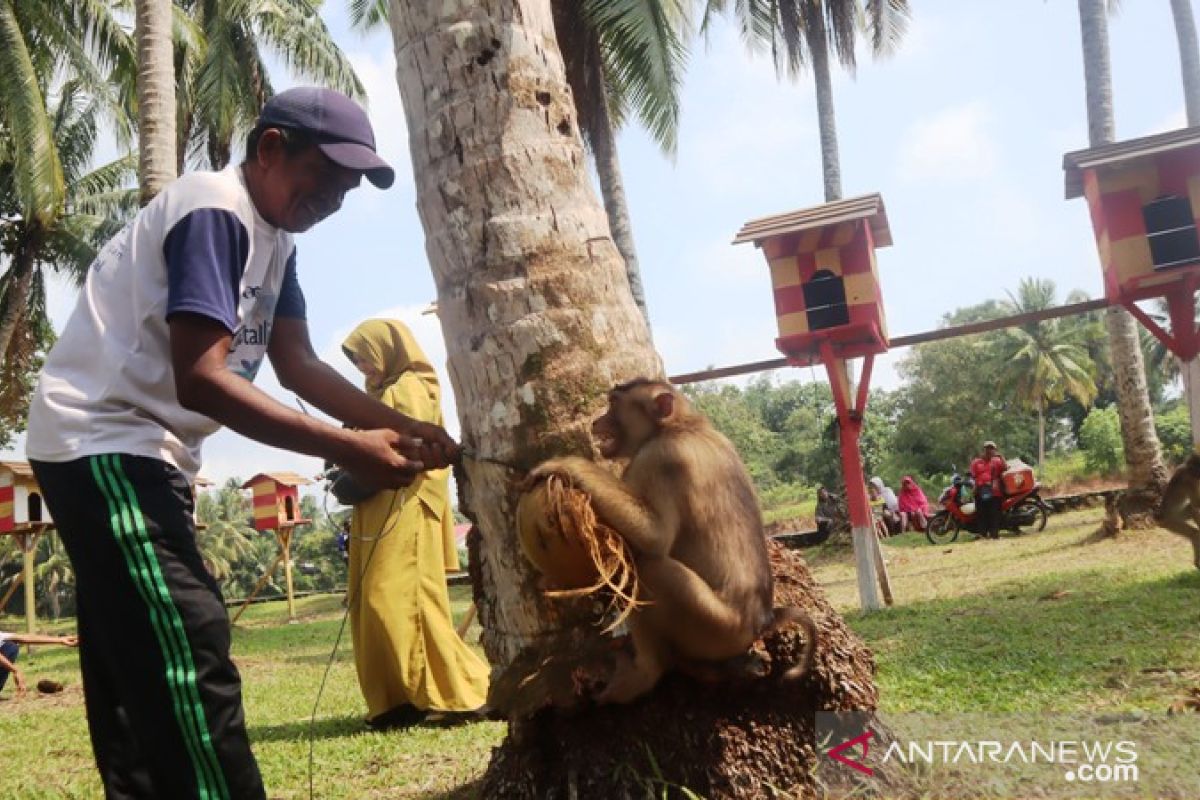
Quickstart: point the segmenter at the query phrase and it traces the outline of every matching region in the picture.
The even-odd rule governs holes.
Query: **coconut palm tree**
[[[137,50],[138,137],[140,202],[144,206],[168,183],[176,177],[178,161],[175,124],[176,112],[172,21],[174,9],[171,0],[136,0],[134,36]]]
[[[109,83],[110,74],[132,74],[133,50],[129,36],[115,20],[107,4],[78,0],[55,2],[23,2],[0,0],[0,101],[0,168],[4,169],[0,218],[7,231],[0,245],[8,267],[2,276],[3,296],[0,300],[0,360],[6,360],[15,332],[27,310],[37,273],[38,254],[51,239],[65,240],[73,231],[61,222],[68,203],[68,180],[55,129],[55,112],[70,105],[48,103],[47,91],[52,81],[64,80],[73,85],[75,95],[93,97],[93,105],[109,114],[119,133],[128,133],[128,122],[119,111],[121,99]],[[74,163],[75,177],[80,176],[82,164]]]
[[[499,684],[554,654],[572,653],[598,637],[593,604],[555,602],[534,589],[539,581],[519,547],[514,521],[519,476],[552,454],[592,454],[589,425],[612,385],[639,375],[663,374],[631,292],[603,210],[592,191],[572,97],[555,40],[550,0],[477,0],[450,4],[395,0],[389,17],[410,141],[415,185],[466,449],[459,485],[464,508],[480,533],[471,554],[484,647]],[[588,712],[567,722],[553,713],[524,720],[494,756],[481,795],[531,798],[555,795],[598,797],[647,795],[647,771],[620,768],[654,751],[642,743],[667,733],[674,754],[662,765],[664,779],[709,794],[732,779],[765,797],[769,782],[791,785],[810,781],[806,769],[775,773],[776,765],[803,766],[812,751],[811,702],[872,709],[875,694],[863,648],[849,639],[833,609],[822,605],[822,631],[847,693],[834,702],[827,675],[813,676],[803,698],[739,713],[739,723],[715,713],[713,694],[694,686],[659,692],[616,715]],[[768,735],[772,751],[788,755],[754,762],[722,744],[725,725],[744,726],[728,733],[741,742]],[[604,718],[620,722],[622,734],[597,733],[592,724]],[[752,735],[749,728],[775,714],[770,723]]]
[[[64,611],[64,603],[69,606],[69,610],[73,610],[75,577],[74,570],[65,548],[59,536],[51,534],[41,537],[37,549],[34,577],[36,588],[36,595],[54,620],[59,619]]]
[[[4,357],[0,368],[5,378],[16,382],[0,387],[0,411],[23,416],[32,383],[29,379],[52,336],[45,308],[45,271],[49,269],[81,283],[98,247],[137,208],[137,191],[129,188],[135,176],[136,155],[129,155],[88,172],[97,139],[102,109],[89,88],[82,82],[68,81],[59,88],[56,104],[45,110],[51,139],[52,172],[58,184],[50,191],[62,199],[42,211],[32,214],[22,187],[22,165],[18,139],[4,135],[6,128],[0,124],[0,257],[10,265],[0,278],[0,343]]]
[[[675,154],[681,105],[679,97],[692,25],[685,0],[551,0],[556,39],[562,55],[584,143],[593,155],[599,185],[613,240],[622,256],[632,295],[648,325],[649,319],[616,144],[616,132],[633,116],[641,123],[668,156]],[[350,0],[351,22],[359,29],[370,30],[387,24],[389,0]]]
[[[815,83],[826,203],[842,198],[840,164],[831,78],[831,55],[852,73],[856,67],[855,49],[861,31],[867,35],[872,53],[878,56],[888,55],[895,50],[906,28],[909,11],[908,0],[798,0],[735,0],[733,10],[745,41],[752,50],[766,48],[773,57],[777,71],[796,78],[807,65],[811,67]],[[707,30],[715,16],[726,11],[731,5],[729,0],[707,0],[701,30]]]
[[[1168,476],[1162,458],[1147,389],[1145,373],[1137,326],[1130,313],[1114,305],[1105,312],[1120,415],[1123,441],[1131,489],[1123,501],[1122,514],[1127,525],[1139,526],[1150,524],[1150,510],[1155,507]],[[1089,142],[1093,148],[1115,140],[1111,73],[1107,21],[1108,8],[1105,0],[1078,0],[1084,65]]]
[[[1007,355],[1005,369],[1001,381],[1022,408],[1036,411],[1038,418],[1038,465],[1045,464],[1045,411],[1048,405],[1061,402],[1070,395],[1086,408],[1094,399],[1097,391],[1090,357],[1070,326],[1059,325],[1059,319],[1025,324],[1004,330],[1001,336],[1001,346]],[[1009,300],[1004,304],[1006,313],[1013,315],[1046,309],[1055,305],[1055,284],[1049,279],[1023,278],[1016,294],[1009,293]]]
[[[320,17],[321,0],[175,0],[175,58],[180,172],[185,161],[200,163],[219,170],[229,163],[235,138],[252,127],[264,102],[275,93],[265,64],[268,54],[280,60],[297,77],[342,91],[363,103],[366,99],[365,92],[349,61]]]

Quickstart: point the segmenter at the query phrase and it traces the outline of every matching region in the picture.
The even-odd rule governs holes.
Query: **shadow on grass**
[[[1200,592],[1200,572],[1186,572],[1156,580],[1137,582],[1122,581],[1110,572],[1090,571],[1005,581],[983,594],[914,603],[879,614],[848,613],[847,620],[880,654],[882,680],[901,704],[919,710],[956,711],[983,707],[994,711],[1075,707],[1097,700],[1138,702],[1137,691],[1149,692],[1153,705],[1174,687],[1153,684],[1152,673],[1167,666],[1200,669],[1200,641],[1195,632],[1197,597]]]
[[[346,716],[318,718],[311,726],[309,720],[266,726],[253,726],[249,728],[249,736],[253,744],[269,742],[305,742],[311,737],[316,740],[334,739],[358,735],[368,731],[361,716],[346,715]]]
[[[453,789],[434,792],[418,795],[423,800],[478,800],[481,798],[482,784],[482,780],[475,780],[470,783],[457,787]]]

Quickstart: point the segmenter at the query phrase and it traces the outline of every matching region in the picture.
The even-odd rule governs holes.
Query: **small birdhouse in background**
[[[243,489],[252,490],[254,526],[259,531],[275,530],[283,526],[291,526],[308,522],[300,517],[299,487],[311,483],[309,479],[291,472],[259,473],[241,485]]]
[[[822,345],[827,345],[835,358],[853,358],[885,352],[889,344],[874,249],[893,244],[881,195],[873,194],[746,222],[733,243],[752,242],[761,248],[770,268],[779,335],[776,347],[795,365],[805,365],[820,361]]]
[[[1106,299],[1124,305],[1179,357],[1189,361],[1200,349],[1200,339],[1196,334],[1192,295],[1200,285],[1200,238],[1197,234],[1197,222],[1200,217],[1200,126],[1068,153],[1064,157],[1066,199],[1084,196],[1087,200],[1104,277]],[[1133,305],[1136,300],[1166,297],[1173,330],[1168,334]]]
[[[25,527],[32,523],[50,523],[50,516],[43,502],[41,493],[31,468],[26,462],[0,461],[0,532],[8,532]]]

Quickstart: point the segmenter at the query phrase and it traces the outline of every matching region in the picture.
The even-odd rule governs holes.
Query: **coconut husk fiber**
[[[636,565],[631,551],[622,536],[598,520],[588,495],[574,486],[565,476],[549,475],[521,494],[517,509],[517,529],[523,552],[543,577],[543,588],[548,596],[566,598],[603,593],[609,597],[608,632],[620,626],[639,603]]]
[[[770,661],[770,676],[757,681],[711,686],[676,672],[667,674],[652,693],[628,705],[598,707],[588,702],[570,711],[546,707],[530,717],[511,721],[507,737],[496,750],[479,787],[481,797],[535,800],[586,798],[703,797],[707,800],[817,797],[829,792],[842,795],[831,783],[855,772],[843,767],[830,778],[814,737],[818,711],[859,711],[873,717],[878,701],[873,654],[824,597],[800,555],[770,543],[770,559],[775,581],[775,606],[797,606],[810,614],[820,632],[812,668],[802,679],[787,684],[773,679],[798,657],[800,637],[794,627],[771,634],[756,645]],[[859,788],[860,796],[871,796],[872,790]]]

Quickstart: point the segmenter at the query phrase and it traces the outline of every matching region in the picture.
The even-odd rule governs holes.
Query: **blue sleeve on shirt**
[[[298,281],[296,266],[296,250],[293,249],[288,259],[275,311],[275,317],[293,318],[302,320],[306,319],[306,302]]]
[[[232,334],[237,329],[239,288],[248,257],[250,242],[248,232],[234,213],[223,209],[205,208],[191,212],[176,223],[164,240],[163,253],[167,267],[168,291],[166,314],[168,319],[175,313],[185,312],[198,314],[222,323]]]

